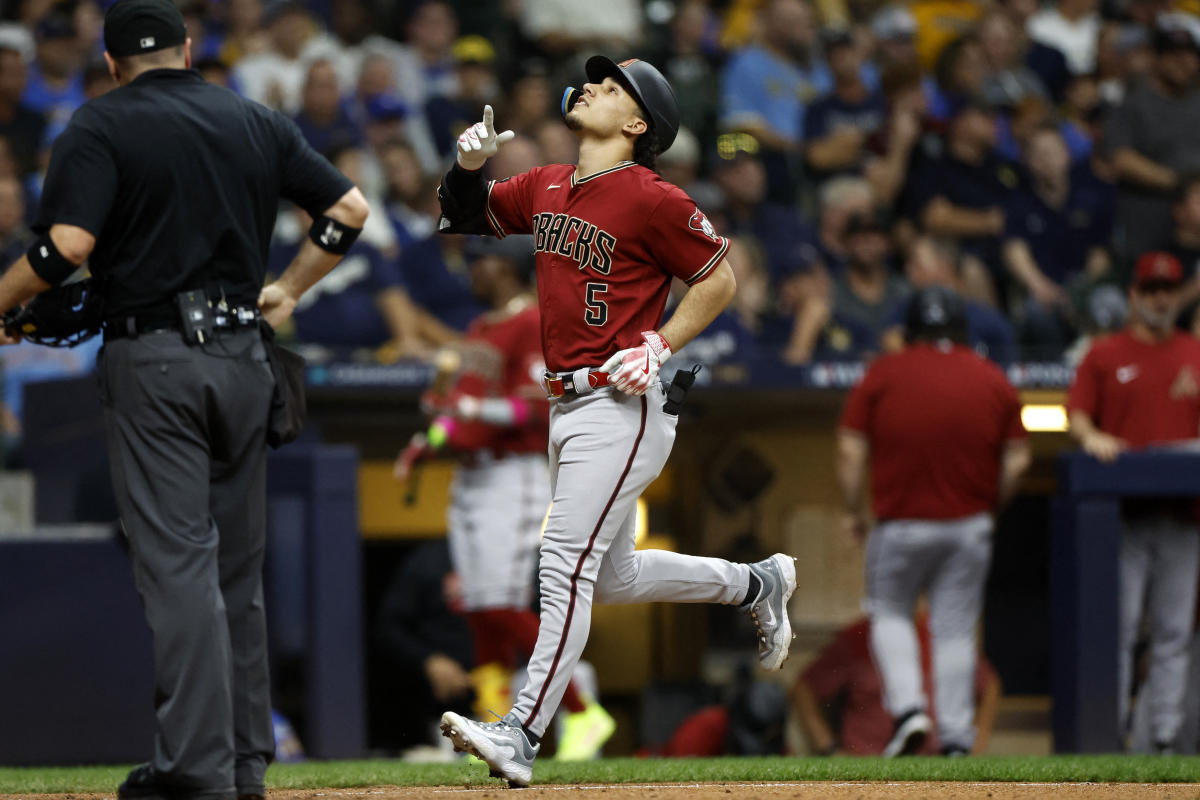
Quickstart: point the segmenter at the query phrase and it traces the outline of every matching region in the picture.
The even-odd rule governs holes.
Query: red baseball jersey
[[[1067,408],[1085,412],[1100,430],[1123,439],[1134,447],[1193,438],[1200,436],[1200,340],[1178,331],[1166,342],[1155,344],[1140,341],[1125,331],[1095,342],[1078,368],[1068,395]]]
[[[931,345],[916,345],[874,361],[862,381],[849,395],[840,425],[866,435],[871,447],[873,505],[876,519],[954,519],[993,509],[998,498],[1001,457],[1008,440],[1027,437],[1020,418],[1020,404],[1015,390],[997,367],[964,346],[945,348]]]
[[[521,232],[534,235],[539,302],[542,314],[541,340],[547,366],[557,373],[601,364],[617,351],[643,343],[639,333],[660,327],[672,276],[693,285],[707,278],[722,260],[729,246],[687,194],[650,170],[628,161],[577,181],[573,165],[542,166],[509,179],[488,184],[487,219],[498,237]]]
[[[499,455],[512,452],[546,452],[548,445],[548,402],[541,384],[545,368],[538,340],[539,314],[536,305],[530,304],[520,310],[487,312],[474,320],[468,329],[462,351],[463,361],[460,375],[453,389],[453,394],[480,397],[514,397],[523,400],[532,413],[524,424],[514,427],[500,427],[478,422],[458,422],[449,441],[450,446],[461,452],[489,448]]]

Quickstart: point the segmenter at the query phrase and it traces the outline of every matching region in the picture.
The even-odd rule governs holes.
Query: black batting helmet
[[[905,338],[907,342],[947,339],[959,344],[967,344],[967,323],[965,303],[959,295],[947,287],[935,286],[920,290],[910,299],[905,320]]]
[[[648,62],[637,59],[629,59],[618,63],[603,55],[589,57],[585,65],[586,76],[591,83],[600,83],[607,77],[613,77],[625,85],[648,117],[648,122],[657,136],[657,152],[661,153],[668,149],[676,137],[680,124],[680,115],[674,90],[659,70]],[[579,97],[579,91],[569,86],[563,96],[562,112],[565,116]]]

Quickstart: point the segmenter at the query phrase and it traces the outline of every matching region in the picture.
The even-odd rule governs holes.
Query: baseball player
[[[1095,342],[1078,369],[1067,400],[1071,433],[1087,452],[1103,462],[1113,461],[1126,449],[1195,438],[1200,424],[1200,342],[1173,327],[1180,305],[1183,270],[1179,261],[1168,253],[1150,252],[1139,257],[1129,292],[1130,317],[1126,331]],[[1128,731],[1133,654],[1144,611],[1148,621],[1150,716],[1155,750],[1164,753],[1173,752],[1182,719],[1200,550],[1192,501],[1145,499],[1123,503],[1123,528],[1119,551],[1119,730]]]
[[[502,240],[483,240],[476,246],[470,269],[472,293],[492,309],[472,322],[465,339],[447,363],[449,378],[440,377],[421,402],[437,416],[427,433],[418,434],[396,461],[396,478],[406,480],[414,458],[446,447],[460,460],[452,485],[447,524],[452,564],[461,581],[463,605],[473,636],[477,666],[499,665],[506,674],[530,657],[537,639],[539,622],[531,607],[534,570],[540,533],[550,500],[546,460],[549,407],[541,384],[545,368],[540,346],[539,313],[529,280],[533,262],[533,241],[529,236],[515,236]],[[592,698],[586,703],[572,682],[564,697],[565,714],[556,756],[561,760],[581,760],[594,757],[615,730],[615,720]]]
[[[713,602],[742,605],[758,623],[760,663],[776,670],[787,656],[792,634],[785,607],[795,585],[794,559],[781,553],[751,565],[653,550],[634,552],[635,500],[663,468],[673,443],[676,418],[664,410],[666,393],[657,379],[661,365],[713,320],[735,295],[735,279],[725,256],[728,245],[689,196],[654,173],[655,158],[673,142],[680,121],[672,87],[655,67],[636,58],[619,64],[601,55],[586,61],[587,84],[564,92],[562,111],[580,143],[579,164],[539,167],[504,181],[485,182],[479,169],[513,133],[495,133],[491,108],[459,138],[457,161],[441,182],[442,232],[494,234],[533,233],[547,391],[550,396],[550,461],[552,505],[540,549],[541,631],[514,709],[496,723],[477,723],[448,711],[441,728],[458,748],[474,753],[511,786],[528,785],[540,740],[563,695],[588,636],[592,602]],[[690,286],[671,318],[659,329],[672,276]]]
[[[943,754],[966,755],[973,746],[975,635],[990,558],[994,510],[1011,496],[1031,457],[1016,392],[998,368],[966,346],[967,328],[964,301],[948,289],[932,286],[912,299],[906,319],[906,349],[877,359],[848,398],[837,437],[837,474],[846,505],[846,526],[858,537],[867,531],[864,489],[870,464],[875,523],[866,551],[866,605],[871,623],[871,649],[882,680],[885,706],[894,719],[894,732],[882,755],[889,757],[918,752],[931,728],[913,617],[918,595],[927,592],[932,639],[934,702]]]

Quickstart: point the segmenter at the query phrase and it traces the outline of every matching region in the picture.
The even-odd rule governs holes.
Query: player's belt
[[[589,394],[599,388],[608,385],[608,373],[592,368],[583,368],[570,372],[556,373],[548,371],[544,374],[544,381],[547,393],[550,398],[560,398],[566,396],[581,396]]]

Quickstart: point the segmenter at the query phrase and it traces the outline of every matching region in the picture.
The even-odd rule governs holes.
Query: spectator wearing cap
[[[824,35],[825,50],[834,84],[832,90],[815,101],[805,112],[803,134],[805,159],[813,177],[818,182],[841,173],[861,171],[866,155],[866,144],[869,138],[882,128],[886,115],[884,100],[879,93],[868,88],[862,78],[863,59],[859,47],[848,30],[833,30]]]
[[[1059,50],[1065,56],[1069,68],[1073,74],[1087,74],[1095,69],[1097,40],[1103,23],[1097,10],[1098,0],[1057,0],[1053,4],[1033,14],[1026,23],[1029,35],[1036,41]]]
[[[276,0],[267,7],[264,19],[269,37],[270,47],[267,51],[246,57],[237,62],[231,74],[231,82],[243,96],[291,115],[299,111],[309,65],[319,59],[330,59],[336,57],[336,47],[332,39],[322,32],[305,5],[297,0]]]
[[[473,124],[483,105],[495,102],[499,91],[494,70],[495,51],[490,41],[480,35],[467,35],[455,42],[452,51],[456,67],[456,86],[453,94],[432,97],[425,103],[424,112],[435,146],[444,159],[454,155],[458,135]]]
[[[1096,342],[1079,365],[1067,401],[1071,434],[1087,453],[1103,462],[1112,462],[1124,451],[1194,439],[1200,426],[1200,341],[1174,327],[1181,297],[1183,270],[1177,258],[1165,252],[1149,252],[1138,258],[1129,292],[1130,319],[1125,331]],[[1122,736],[1128,729],[1134,655],[1144,614],[1147,620],[1149,671],[1146,683],[1150,696],[1140,700],[1150,705],[1153,743],[1159,753],[1173,753],[1182,718],[1200,559],[1200,548],[1193,502],[1159,498],[1124,502],[1118,564],[1119,655],[1118,732]]]
[[[8,140],[22,176],[30,175],[38,169],[40,153],[44,139],[46,120],[44,115],[24,104],[22,99],[27,79],[27,67],[19,50],[0,45],[0,136]]]
[[[66,126],[75,110],[85,102],[82,72],[83,59],[78,47],[75,25],[71,17],[56,9],[39,21],[35,29],[36,49],[35,59],[29,67],[28,77],[21,103],[46,117],[47,125],[43,145],[48,146]]]
[[[937,92],[936,83],[932,75],[922,70],[916,47],[917,21],[906,5],[889,5],[880,10],[871,18],[870,31],[875,43],[874,59],[880,74],[881,89],[885,89],[882,75],[890,70],[911,71],[921,76],[921,87],[928,101],[932,101]]]
[[[912,289],[917,292],[930,287],[943,287],[963,296],[966,287],[962,276],[963,260],[961,251],[952,240],[920,234],[909,246],[905,263],[905,276]],[[994,308],[964,297],[967,326],[967,344],[978,353],[1003,366],[1014,363],[1018,356],[1016,332],[1008,319]],[[882,350],[896,353],[904,347],[904,327],[908,304],[906,299],[894,307],[888,317],[881,340]]]
[[[795,198],[795,182],[792,176],[792,158],[800,149],[803,138],[805,108],[832,88],[833,81],[827,65],[817,55],[813,13],[806,0],[770,0],[759,13],[762,36],[761,43],[751,44],[732,53],[722,73],[721,103],[719,125],[724,130],[750,133],[759,141],[769,180],[769,195],[774,202],[791,203]]]
[[[1035,360],[1053,360],[1059,358],[1075,332],[1074,318],[1086,302],[1073,309],[1070,294],[1073,289],[1085,299],[1088,286],[1111,277],[1110,243],[1114,211],[1113,187],[1098,180],[1085,163],[1072,170],[1067,146],[1057,126],[1051,123],[1042,126],[1028,140],[1023,159],[1030,180],[1009,194],[1006,202],[1003,256],[1007,269],[1028,295],[1023,306],[1022,336],[1027,354]]]
[[[309,65],[302,93],[301,108],[293,118],[305,138],[314,149],[324,153],[334,147],[361,146],[364,141],[364,134],[360,126],[352,118],[341,96],[338,79],[333,63],[326,59],[317,59]]]
[[[940,155],[922,149],[914,160],[914,167],[900,202],[902,212],[928,233],[956,240],[964,251],[982,263],[991,273],[993,286],[990,298],[986,286],[975,287],[972,292],[974,298],[995,305],[995,293],[1003,279],[999,245],[1005,228],[1004,204],[1009,192],[1018,185],[1018,174],[1014,168],[997,157],[994,151],[996,132],[994,115],[990,107],[975,101],[961,103],[950,119],[943,140],[944,150]]]
[[[1200,55],[1191,22],[1182,19],[1180,15],[1163,15],[1154,34],[1155,65],[1147,79],[1130,88],[1125,100],[1110,116],[1105,127],[1105,147],[1118,179],[1117,223],[1119,253],[1128,258],[1168,240],[1171,228],[1170,193],[1178,186],[1181,174],[1200,170],[1200,149],[1197,145],[1196,133],[1200,128],[1200,95],[1196,85],[1200,70]]]

